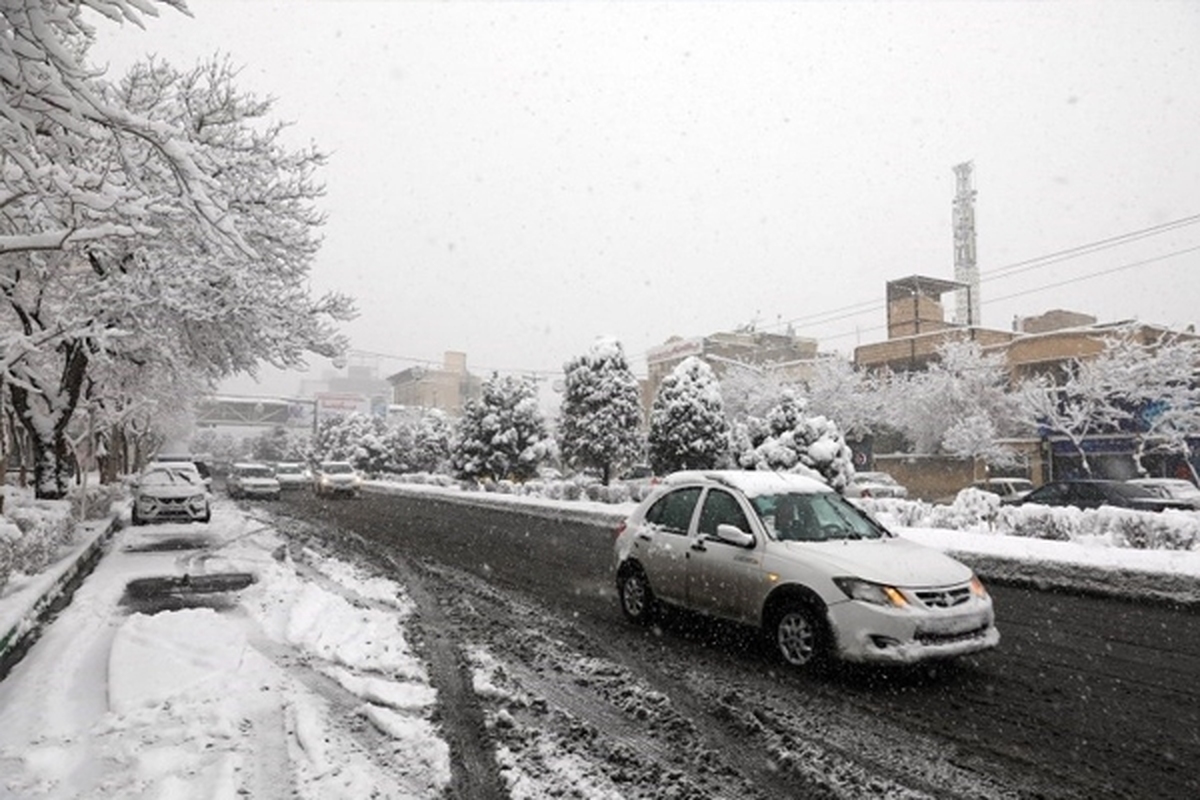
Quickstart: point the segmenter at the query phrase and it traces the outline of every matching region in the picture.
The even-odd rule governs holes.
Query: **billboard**
[[[352,413],[370,414],[371,410],[371,402],[365,395],[353,393],[344,393],[326,392],[315,394],[316,414],[318,421],[335,416],[342,416]]]

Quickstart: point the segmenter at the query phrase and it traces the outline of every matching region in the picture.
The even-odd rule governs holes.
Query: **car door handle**
[[[703,540],[698,540],[691,545],[691,549],[697,551],[706,552],[706,548]]]
[[[645,533],[639,533],[636,538],[642,541],[647,541],[647,542],[651,541],[651,537]]]

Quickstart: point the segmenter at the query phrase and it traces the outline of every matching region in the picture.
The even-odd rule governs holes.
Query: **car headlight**
[[[899,608],[908,607],[908,601],[896,587],[871,582],[855,578],[842,577],[833,579],[835,584],[851,599],[878,605]]]
[[[970,588],[972,595],[981,599],[988,597],[988,593],[981,581],[977,576],[973,574],[970,583]]]

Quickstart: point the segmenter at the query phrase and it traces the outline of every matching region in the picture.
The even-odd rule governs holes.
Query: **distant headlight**
[[[848,598],[877,605],[900,608],[907,607],[908,602],[900,591],[894,587],[870,582],[855,578],[843,577],[834,579],[834,583],[846,594]]]

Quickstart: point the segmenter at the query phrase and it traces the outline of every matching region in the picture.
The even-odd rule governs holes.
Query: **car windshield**
[[[283,464],[277,466],[275,472],[279,475],[287,475],[300,474],[302,470],[298,465],[281,465]]]
[[[266,467],[245,467],[238,470],[239,475],[244,478],[268,478],[273,477],[272,471]]]
[[[854,539],[877,539],[886,536],[887,532],[858,508],[834,493],[819,493],[811,494],[787,493],[762,495],[751,498],[751,502],[764,526],[772,537],[786,541],[820,541]]]
[[[864,472],[855,474],[853,480],[857,483],[868,483],[893,484],[897,483],[892,476],[886,473],[874,472]]]
[[[333,474],[341,474],[353,472],[353,469],[351,465],[346,463],[327,463],[322,466],[322,472]]]
[[[143,475],[140,482],[142,486],[189,485],[197,483],[198,474],[184,469],[160,468],[148,472]]]

